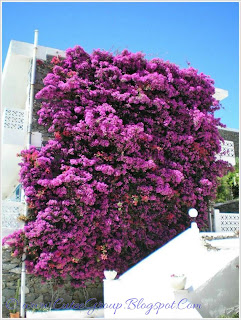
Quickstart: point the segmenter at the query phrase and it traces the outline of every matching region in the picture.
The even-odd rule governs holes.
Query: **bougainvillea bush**
[[[131,53],[126,50],[115,56],[108,52],[96,50],[91,54],[86,53],[80,46],[66,50],[66,59],[54,58],[52,72],[45,77],[43,88],[35,97],[42,100],[42,106],[38,113],[40,123],[56,136],[39,150],[34,147],[21,152],[22,159],[20,175],[29,208],[29,216],[25,228],[6,238],[5,242],[12,246],[15,256],[21,255],[26,248],[26,265],[28,272],[48,278],[64,279],[67,275],[71,277],[73,285],[85,285],[86,280],[103,279],[103,270],[115,270],[120,274],[191,225],[187,212],[190,207],[195,207],[200,212],[197,221],[200,228],[205,227],[207,220],[208,200],[214,197],[217,184],[217,178],[223,174],[227,166],[225,162],[216,160],[215,156],[220,150],[220,137],[217,127],[221,122],[214,117],[214,111],[220,108],[219,103],[214,98],[214,82],[207,76],[190,67],[182,70],[174,64],[158,59],[147,61],[142,53]]]

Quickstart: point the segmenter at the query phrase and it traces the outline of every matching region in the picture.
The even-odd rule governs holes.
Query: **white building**
[[[34,44],[16,41],[11,41],[8,51],[3,71],[2,82],[2,99],[1,103],[2,129],[2,220],[3,236],[11,233],[22,225],[16,219],[19,214],[23,214],[25,209],[24,198],[19,185],[19,172],[20,168],[18,164],[21,159],[16,155],[27,146],[28,120],[30,109],[31,79]],[[36,60],[46,60],[48,55],[53,56],[60,55],[64,57],[65,52],[61,50],[40,46],[37,47]],[[37,146],[41,145],[41,134],[38,132],[32,132],[32,144]]]

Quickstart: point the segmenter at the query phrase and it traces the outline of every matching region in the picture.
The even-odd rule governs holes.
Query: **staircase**
[[[104,280],[104,301],[106,305],[105,311],[105,318],[151,318],[159,319],[166,318],[188,318],[217,317],[225,313],[226,309],[238,304],[238,271],[237,267],[239,251],[238,238],[233,239],[232,245],[222,245],[226,240],[222,240],[222,244],[220,250],[212,250],[208,251],[201,241],[202,235],[221,235],[218,233],[201,233],[195,226],[182,233],[139,263],[122,275],[116,280]],[[170,274],[185,274],[187,278],[185,290],[180,290],[174,291],[170,285]]]

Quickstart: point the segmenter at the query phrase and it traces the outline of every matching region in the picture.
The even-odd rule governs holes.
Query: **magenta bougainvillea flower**
[[[187,212],[190,207],[195,207],[199,212],[197,222],[200,228],[205,227],[207,220],[208,201],[214,197],[217,184],[217,177],[221,176],[228,167],[224,161],[217,161],[215,156],[220,150],[220,137],[217,126],[222,124],[214,116],[214,111],[219,109],[219,103],[214,98],[214,82],[207,76],[190,67],[182,70],[174,64],[158,59],[147,61],[142,53],[131,53],[126,50],[115,56],[108,52],[96,50],[91,54],[86,53],[80,46],[67,50],[65,60],[57,57],[52,60],[53,68],[44,80],[44,88],[35,96],[43,102],[39,114],[39,124],[45,126],[56,137],[39,150],[34,147],[21,152],[22,158],[20,176],[29,208],[29,219],[24,228],[5,238],[4,242],[10,244],[16,257],[26,249],[26,266],[29,273],[41,276],[46,279],[52,278],[63,279],[68,275],[72,280],[72,284],[84,286],[87,280],[103,279],[103,270],[115,270],[120,274],[191,225]]]

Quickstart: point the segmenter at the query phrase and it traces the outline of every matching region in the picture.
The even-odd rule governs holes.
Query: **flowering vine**
[[[34,147],[21,151],[20,180],[24,189],[29,209],[28,220],[24,228],[5,238],[3,243],[7,243],[12,247],[14,256],[22,255],[24,246],[26,250],[26,266],[29,273],[39,275],[46,279],[52,278],[63,279],[70,275],[73,286],[85,285],[86,280],[103,279],[103,269],[114,269],[121,274],[137,262],[187,228],[190,224],[187,210],[191,207],[197,208],[199,212],[197,220],[200,229],[206,225],[207,219],[208,200],[214,197],[217,184],[217,177],[222,176],[228,165],[222,161],[217,161],[215,156],[220,150],[220,137],[217,126],[222,124],[214,116],[214,112],[220,108],[218,101],[214,97],[214,82],[207,76],[190,67],[182,70],[174,64],[158,59],[147,61],[142,53],[131,53],[126,50],[115,56],[108,52],[96,50],[91,54],[86,53],[80,46],[66,50],[66,58],[54,57],[52,72],[45,77],[43,89],[37,93],[36,98],[42,100],[42,106],[38,112],[40,125],[45,126],[55,137],[40,149]]]

